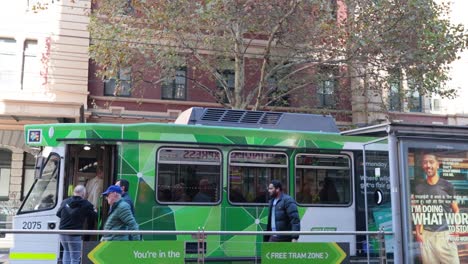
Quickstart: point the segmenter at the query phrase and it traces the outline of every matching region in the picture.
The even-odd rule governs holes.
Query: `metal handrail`
[[[200,231],[195,231],[161,230],[86,230],[37,230],[15,229],[0,229],[0,233],[23,234],[56,234],[79,235],[102,235],[106,234],[127,235],[138,235],[136,234],[145,235],[197,235]],[[211,231],[203,230],[204,235],[394,235],[394,232],[388,231]]]

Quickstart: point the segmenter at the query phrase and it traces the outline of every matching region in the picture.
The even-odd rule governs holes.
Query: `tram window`
[[[229,156],[229,201],[232,203],[239,203],[264,204],[268,202],[268,197],[267,186],[270,181],[274,179],[281,181],[283,185],[283,189],[287,191],[288,187],[287,175],[288,161],[287,155],[283,153],[273,152],[243,151],[232,151]]]
[[[162,203],[218,203],[221,198],[221,154],[218,150],[201,149],[163,148],[158,151],[157,169],[157,188],[156,199]]]
[[[44,210],[54,208],[56,204],[57,196],[57,182],[59,173],[60,157],[56,154],[51,154],[47,160],[42,170],[41,177],[35,181],[30,192],[26,198],[24,203],[20,211],[23,212]]]
[[[300,204],[308,205],[309,204],[332,205],[345,205],[351,203],[351,170],[349,157],[342,155],[325,155],[303,154],[296,155],[296,201]]]

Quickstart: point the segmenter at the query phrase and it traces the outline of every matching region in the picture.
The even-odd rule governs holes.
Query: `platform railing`
[[[196,244],[196,250],[190,254],[186,254],[185,259],[185,263],[206,263],[214,261],[219,262],[223,261],[223,257],[213,257],[207,256],[207,243],[219,241],[213,239],[213,236],[248,236],[283,235],[316,236],[367,236],[375,238],[378,244],[371,249],[369,243],[366,243],[359,248],[364,248],[364,256],[362,253],[360,258],[355,257],[349,262],[360,263],[375,263],[384,264],[388,263],[386,249],[385,244],[385,236],[393,236],[393,232],[381,230],[377,231],[221,231],[205,230],[202,226],[195,231],[189,230],[138,230],[134,231],[124,230],[120,231],[112,230],[35,230],[13,229],[0,229],[0,234],[27,234],[31,241],[21,241],[24,243],[37,243],[37,239],[33,239],[33,236],[42,235],[88,235],[92,236],[111,235],[144,235],[158,236],[171,235],[173,236],[186,235],[191,238],[189,242]],[[261,263],[261,258],[258,254],[250,257],[234,257],[229,259],[229,261],[256,263]],[[238,242],[241,243],[251,243],[256,248],[261,248],[263,242]],[[242,252],[230,252],[233,253],[242,253],[238,255],[243,255]]]

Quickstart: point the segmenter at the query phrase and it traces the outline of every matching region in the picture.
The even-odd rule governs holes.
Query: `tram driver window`
[[[191,203],[219,203],[221,194],[220,178],[221,180],[221,153],[216,150],[188,148],[163,148],[158,151],[157,169],[157,187],[156,200],[162,203],[182,204]]]
[[[56,154],[52,153],[48,158],[43,168],[41,173],[41,177],[35,181],[31,190],[26,198],[22,208],[20,208],[19,212],[37,211],[51,209],[55,207],[57,198],[57,189],[58,177],[60,169],[60,156]]]
[[[287,193],[288,187],[287,175],[288,161],[287,155],[283,153],[258,151],[232,151],[229,156],[229,201],[234,204],[238,203],[243,204],[247,203],[252,204],[264,204],[268,202],[268,198],[267,186],[271,180],[276,179],[283,183],[283,188]]]
[[[296,201],[300,204],[343,205],[351,204],[351,177],[350,158],[344,155],[330,155],[308,154],[300,154],[296,156]]]

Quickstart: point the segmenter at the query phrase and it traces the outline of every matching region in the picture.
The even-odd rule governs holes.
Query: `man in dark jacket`
[[[86,188],[82,185],[77,185],[74,190],[73,196],[64,200],[56,214],[60,219],[60,223],[59,228],[62,230],[83,230],[85,222],[94,223],[97,215],[93,205],[87,200],[83,198],[86,196]],[[81,235],[72,235],[60,234],[60,240],[64,249],[63,251],[62,264],[80,264],[82,243]]]
[[[135,214],[134,209],[134,205],[132,200],[128,193],[129,189],[129,182],[125,179],[120,179],[116,181],[115,185],[120,186],[120,187],[122,191],[122,199],[130,205],[131,211],[134,216]]]
[[[300,221],[296,203],[292,197],[283,193],[282,184],[277,180],[272,180],[268,187],[268,191],[271,198],[269,205],[269,214],[268,218],[267,231],[300,231]],[[278,235],[266,236],[264,240],[271,242],[296,242],[299,236],[297,235]]]

